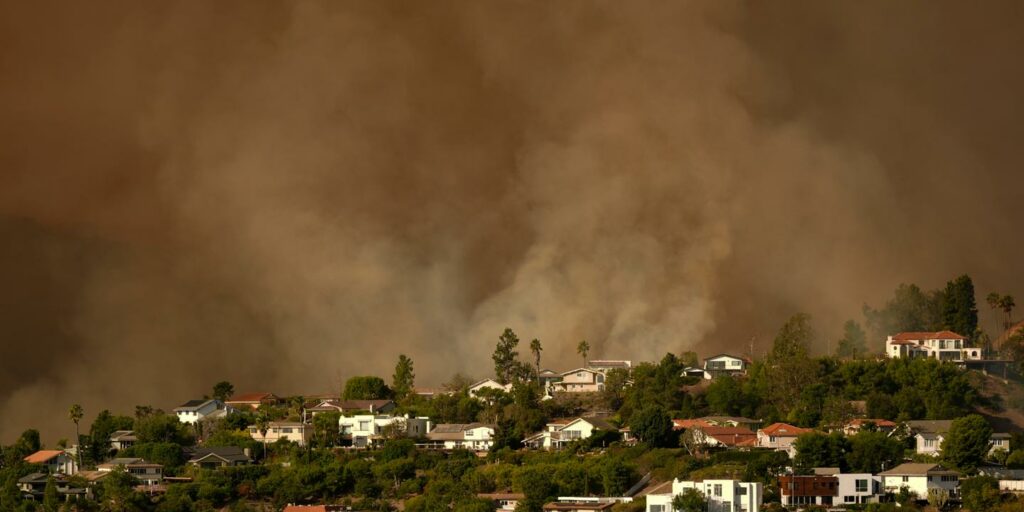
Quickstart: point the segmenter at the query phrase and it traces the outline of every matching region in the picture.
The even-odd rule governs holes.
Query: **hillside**
[[[1024,384],[1020,380],[1006,379],[977,372],[971,372],[971,381],[986,400],[987,404],[975,407],[977,411],[988,419],[997,431],[1024,430]]]

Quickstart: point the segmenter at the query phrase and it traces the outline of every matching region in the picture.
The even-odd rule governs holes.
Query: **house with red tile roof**
[[[946,330],[935,332],[903,332],[887,337],[885,350],[888,358],[904,358],[927,357],[949,362],[960,363],[970,360],[982,360],[982,349],[975,347],[970,347],[966,337],[951,331]]]
[[[893,431],[898,425],[892,421],[884,419],[871,419],[859,418],[848,421],[843,427],[843,433],[846,435],[853,435],[869,425],[873,425],[873,428],[878,431],[888,433]]]
[[[757,431],[757,447],[770,448],[779,451],[786,451],[791,457],[795,456],[795,450],[793,444],[797,438],[801,435],[814,432],[812,429],[798,427],[784,423],[774,423]]]
[[[77,473],[78,467],[75,457],[71,454],[63,450],[40,450],[24,458],[24,461],[30,464],[37,464],[46,467],[49,473],[71,475]]]
[[[713,447],[736,448],[747,448],[756,446],[757,442],[757,434],[749,429],[743,427],[721,426],[710,425],[708,426],[696,426],[691,429],[696,440],[703,445]]]

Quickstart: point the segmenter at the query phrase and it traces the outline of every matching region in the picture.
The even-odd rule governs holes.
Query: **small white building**
[[[705,359],[703,367],[705,379],[710,379],[722,376],[738,376],[746,374],[747,366],[747,361],[743,358],[727,354],[719,354]]]
[[[797,438],[801,435],[813,432],[813,429],[802,428],[784,423],[774,423],[757,431],[757,447],[776,449],[778,451],[786,451],[792,458],[797,454],[794,445]]]
[[[305,446],[311,438],[312,432],[312,426],[299,422],[269,422],[265,435],[256,425],[249,426],[248,429],[251,437],[258,442],[267,443],[274,443],[280,440],[286,440],[296,443],[301,446]]]
[[[838,487],[835,505],[862,504],[877,502],[879,496],[883,495],[882,484],[882,477],[867,473],[840,473],[839,468],[814,468],[814,475],[832,476],[838,479]]]
[[[948,469],[938,464],[924,463],[904,463],[892,469],[878,474],[882,479],[882,485],[884,492],[899,493],[901,488],[905,488],[921,499],[927,499],[930,492],[939,492],[953,497],[957,496],[959,487],[959,473]]]
[[[525,446],[538,449],[559,449],[572,442],[577,440],[590,438],[597,430],[614,432],[619,429],[602,418],[586,417],[580,417],[569,420],[555,421],[548,423],[545,430],[531,435],[522,442]]]
[[[359,447],[367,447],[373,445],[389,436],[418,438],[426,436],[432,426],[428,417],[412,417],[368,414],[366,415],[343,416],[339,418],[339,429],[343,437],[352,440],[352,446]]]
[[[927,357],[945,361],[958,363],[969,360],[982,360],[982,352],[980,348],[967,346],[967,338],[952,331],[940,331],[938,332],[903,332],[887,337],[885,351],[888,358],[904,358]]]
[[[78,465],[74,455],[64,450],[40,450],[24,458],[24,461],[30,464],[38,464],[44,466],[49,474],[56,474],[73,475],[77,473],[78,469]]]
[[[492,379],[484,379],[469,386],[468,393],[471,397],[478,398],[480,391],[487,389],[497,391],[509,392],[512,388],[512,383],[503,385]]]
[[[430,431],[426,436],[433,444],[446,450],[463,449],[475,451],[485,451],[490,449],[493,444],[493,438],[495,434],[495,425],[476,423],[469,424],[439,424]]]
[[[194,424],[207,418],[231,413],[234,410],[218,400],[210,399],[200,399],[198,400],[191,400],[172,410],[177,415],[179,422],[189,424]]]
[[[695,489],[707,499],[708,504],[707,512],[760,512],[763,496],[763,487],[761,483],[730,480],[681,481],[677,479],[672,482],[672,493],[660,494],[649,494],[646,498],[646,512],[673,512],[672,501],[674,496],[682,494],[688,489]]]

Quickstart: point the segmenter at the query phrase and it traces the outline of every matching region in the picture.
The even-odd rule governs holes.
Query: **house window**
[[[359,421],[359,430],[360,430],[364,431],[369,430],[369,426],[370,422],[368,421]]]
[[[907,476],[902,476],[902,482],[907,482],[909,481],[909,477]]]
[[[290,434],[294,431],[293,430],[292,428],[283,428],[282,427],[281,432],[286,434]]]
[[[844,502],[847,503],[854,503],[855,501],[855,497],[853,496],[845,496],[844,498]]]
[[[577,372],[576,376],[577,378],[581,378],[583,377],[583,373],[581,372]]]
[[[717,497],[721,497],[722,495],[722,485],[720,484],[714,484],[713,493],[713,495]]]
[[[473,437],[473,432],[472,430],[468,430],[464,432],[465,437]]]
[[[664,512],[665,507],[663,506],[665,505],[651,505],[649,508],[650,512]]]
[[[741,486],[736,489],[737,493],[737,495],[746,495],[747,493],[747,488]]]
[[[868,490],[868,479],[856,479],[855,486],[856,492],[861,493],[866,493]]]

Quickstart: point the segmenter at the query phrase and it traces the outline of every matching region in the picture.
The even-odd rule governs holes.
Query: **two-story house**
[[[695,425],[689,428],[692,433],[694,441],[704,446],[710,447],[733,448],[751,448],[757,446],[757,434],[749,429],[744,427],[723,426],[709,424],[705,425]]]
[[[227,447],[209,447],[195,448],[187,451],[189,457],[188,464],[206,469],[213,469],[223,467],[248,465],[252,462],[248,448],[244,449],[238,447],[231,446]]]
[[[793,458],[796,454],[795,449],[793,445],[796,439],[801,435],[813,432],[813,429],[802,428],[784,423],[774,423],[757,431],[757,447],[776,449],[778,451],[785,451]]]
[[[112,433],[109,438],[111,450],[118,451],[131,447],[137,442],[137,437],[133,430],[119,430]]]
[[[257,425],[249,425],[248,430],[250,435],[254,440],[264,443],[272,443],[282,440],[286,440],[296,443],[301,446],[305,446],[309,441],[312,435],[312,426],[301,422],[283,422],[269,422],[265,433],[260,431]]]
[[[22,459],[29,464],[36,464],[44,466],[49,474],[55,474],[74,475],[78,470],[78,464],[73,455],[64,450],[40,450]]]
[[[959,485],[959,473],[948,469],[939,464],[925,463],[905,463],[887,471],[883,471],[879,475],[882,479],[882,487],[885,492],[898,493],[903,487],[921,499],[927,499],[931,493],[939,493],[947,496],[954,497],[958,495]]]
[[[370,447],[382,441],[388,437],[406,437],[417,438],[424,437],[430,431],[431,423],[428,417],[395,416],[366,414],[366,415],[343,416],[339,418],[339,427],[342,437],[351,441],[353,447]]]
[[[967,338],[951,331],[939,331],[937,332],[903,332],[888,336],[885,347],[886,355],[891,358],[904,358],[927,357],[945,361],[958,363],[969,360],[982,360],[982,352],[980,348],[967,346]]]
[[[677,479],[672,482],[672,492],[663,494],[647,494],[646,499],[646,512],[673,512],[672,499],[677,495],[683,494],[688,489],[693,489],[700,493],[707,501],[707,512],[759,512],[762,504],[763,496],[763,484],[754,482],[744,482],[736,480],[723,480],[681,481]]]
[[[705,359],[703,367],[705,379],[711,379],[722,376],[740,376],[746,374],[748,362],[743,358],[727,354],[719,354]]]
[[[814,468],[814,475],[834,477],[838,484],[833,505],[842,506],[877,502],[880,496],[884,494],[881,477],[867,473],[841,473],[839,468]]]
[[[598,392],[604,390],[605,374],[603,371],[587,368],[578,368],[561,374],[561,380],[553,385],[553,390],[563,392],[578,393]]]
[[[941,454],[942,445],[952,425],[953,420],[912,420],[906,422],[907,428],[915,440],[915,451],[919,454],[937,456]],[[993,433],[990,438],[990,454],[1001,448],[1008,452],[1010,447],[1010,435],[1006,433]]]
[[[467,392],[472,397],[477,398],[481,395],[481,391],[488,390],[508,392],[512,390],[512,384],[501,384],[495,380],[487,378],[474,383],[468,387]]]
[[[130,458],[116,458],[102,464],[97,465],[97,471],[101,473],[108,473],[118,468],[122,468],[128,473],[145,485],[153,485],[160,484],[163,480],[163,466],[159,464],[150,463],[141,458]]]
[[[617,428],[603,418],[589,417],[579,417],[573,419],[551,421],[544,430],[528,436],[523,442],[524,446],[537,449],[559,449],[574,441],[590,438],[596,431],[617,432]]]
[[[496,425],[477,423],[469,424],[439,424],[430,431],[426,437],[433,443],[448,450],[461,449],[476,451],[485,451],[490,449],[493,444],[493,439],[495,432]]]

